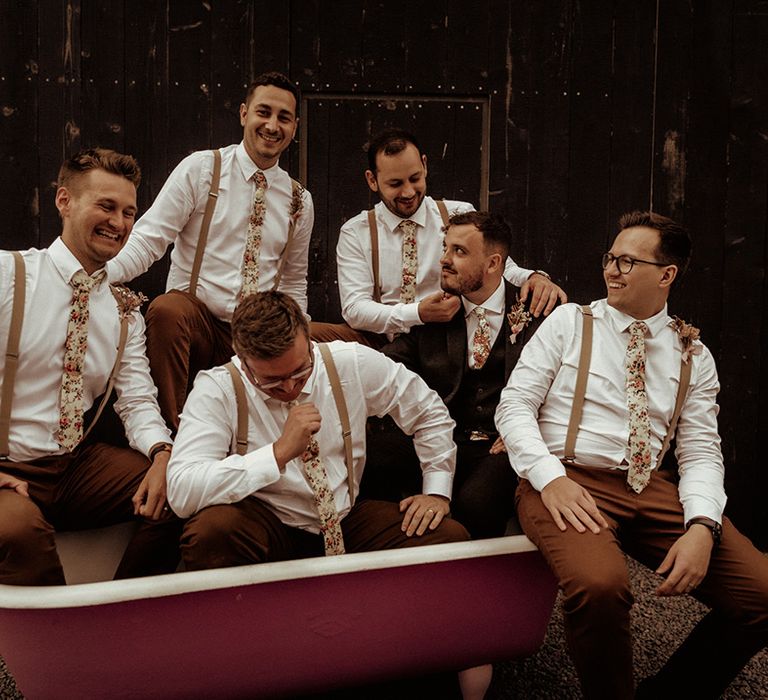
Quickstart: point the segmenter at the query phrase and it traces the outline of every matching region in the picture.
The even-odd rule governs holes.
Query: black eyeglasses
[[[615,262],[618,270],[622,274],[629,274],[635,264],[639,263],[657,266],[667,266],[669,263],[642,260],[633,258],[627,255],[615,256],[612,254],[607,252],[602,255],[602,267],[605,271],[611,263]]]

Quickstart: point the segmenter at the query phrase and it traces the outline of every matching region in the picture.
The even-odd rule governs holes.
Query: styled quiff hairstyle
[[[619,231],[629,228],[638,227],[644,227],[656,230],[660,237],[657,252],[660,262],[670,265],[675,264],[678,269],[678,277],[682,276],[687,269],[691,258],[692,244],[688,230],[682,225],[667,217],[650,211],[632,211],[622,215],[619,220]]]
[[[292,347],[299,332],[303,332],[309,339],[309,324],[304,314],[296,302],[287,294],[276,291],[266,291],[248,295],[239,303],[234,312],[231,325],[233,347],[238,356],[267,360],[281,356]]]
[[[73,188],[73,182],[92,170],[101,169],[113,174],[126,178],[138,189],[141,179],[141,173],[138,163],[132,156],[120,153],[113,150],[100,148],[82,149],[63,163],[58,174],[57,187]]]
[[[296,113],[298,114],[300,99],[300,92],[298,86],[285,75],[275,70],[270,72],[266,72],[256,77],[251,83],[248,88],[245,99],[245,104],[248,105],[255,91],[258,87],[271,85],[290,92],[294,96],[296,104]]]
[[[389,128],[379,132],[373,136],[369,143],[367,151],[369,170],[375,174],[377,171],[376,160],[379,153],[383,153],[388,156],[396,155],[406,149],[409,144],[415,146],[420,156],[424,155],[414,135],[405,130],[397,128]]]
[[[490,250],[500,253],[504,262],[510,254],[512,234],[511,228],[504,218],[500,215],[487,212],[470,211],[465,213],[455,214],[451,216],[445,229],[446,233],[451,226],[466,225],[474,225],[483,235],[484,246],[486,251]]]

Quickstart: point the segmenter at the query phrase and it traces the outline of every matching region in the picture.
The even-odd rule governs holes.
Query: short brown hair
[[[682,276],[687,269],[691,258],[692,246],[690,235],[686,228],[677,222],[665,216],[649,211],[632,211],[622,215],[619,220],[619,231],[629,228],[642,227],[653,229],[659,233],[659,241],[657,254],[663,264],[675,264],[678,268],[678,275]]]
[[[300,99],[300,92],[298,86],[285,75],[276,71],[270,71],[257,76],[254,80],[248,87],[245,99],[245,104],[248,105],[256,89],[261,86],[267,86],[271,85],[289,92],[293,95],[296,103],[296,114],[298,114]]]
[[[72,187],[72,181],[84,175],[91,170],[100,169],[127,179],[138,189],[141,179],[141,173],[138,163],[132,156],[120,153],[113,150],[100,148],[82,149],[63,163],[59,171],[57,187]]]
[[[238,355],[262,359],[271,359],[281,356],[290,349],[300,331],[309,338],[309,324],[304,314],[296,302],[287,294],[276,291],[256,292],[247,296],[239,303],[234,312],[231,325],[233,347]]]
[[[446,233],[451,226],[468,225],[473,225],[482,233],[484,247],[486,251],[490,249],[501,254],[504,261],[510,255],[512,234],[511,227],[501,215],[487,212],[471,211],[457,214],[451,216],[445,229]]]

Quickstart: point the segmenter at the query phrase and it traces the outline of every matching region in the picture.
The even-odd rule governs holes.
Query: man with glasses
[[[328,346],[332,363],[309,338],[309,324],[297,303],[280,292],[263,292],[246,297],[236,309],[232,321],[235,380],[226,366],[200,373],[185,405],[168,474],[169,502],[176,513],[187,519],[182,542],[183,558],[189,570],[463,540],[469,538],[464,528],[448,517],[456,450],[452,437],[453,422],[441,400],[417,375],[375,351],[357,344],[335,342]],[[365,423],[368,416],[390,414],[402,429],[413,435],[423,472],[423,492],[397,503],[356,499],[365,461]],[[235,386],[243,384],[248,425],[246,438],[238,429],[238,405]],[[348,414],[351,445],[345,445],[343,413]],[[236,447],[238,438],[248,442],[240,455]],[[334,387],[334,368],[340,380]],[[343,402],[333,393],[340,388]]]
[[[687,231],[672,220],[650,212],[632,212],[621,217],[617,238],[602,260],[608,297],[582,309],[572,303],[555,310],[524,349],[499,402],[495,420],[520,481],[516,497],[520,524],[544,555],[562,585],[568,645],[586,698],[635,698],[630,627],[631,594],[624,553],[631,555],[664,577],[656,592],[660,596],[691,594],[712,609],[657,674],[641,683],[636,697],[719,697],[739,670],[768,640],[768,561],[724,516],[723,462],[718,432],[716,395],[719,387],[713,356],[698,339],[698,330],[667,313],[667,299],[672,285],[689,264],[691,244]],[[662,465],[663,454],[674,436],[677,470]]]

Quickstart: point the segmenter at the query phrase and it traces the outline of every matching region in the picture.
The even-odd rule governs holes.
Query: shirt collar
[[[80,270],[84,269],[81,264],[75,256],[69,249],[59,236],[49,247],[48,251],[51,261],[65,283],[69,284],[74,274]],[[96,288],[98,288],[105,277],[105,268],[102,267],[90,276],[97,279]]]
[[[426,225],[427,211],[427,202],[432,199],[425,196],[420,206],[414,214],[406,219],[399,216],[390,211],[381,201],[379,205],[381,209],[380,216],[382,220],[393,233],[399,224],[404,221],[409,220],[423,227]]]
[[[462,295],[461,299],[465,312],[465,317],[468,317],[477,306],[481,306],[488,311],[494,312],[500,314],[504,314],[506,299],[506,292],[503,278],[494,292],[480,305],[475,304]]]
[[[268,187],[272,185],[280,170],[278,160],[274,165],[267,169],[262,169],[258,167],[250,157],[245,149],[244,142],[240,141],[235,151],[235,159],[239,166],[242,174],[245,181],[249,181],[258,170],[264,173]]]
[[[646,319],[637,319],[622,312],[609,305],[606,300],[605,308],[606,313],[611,320],[617,330],[622,333],[628,331],[629,327],[636,321],[641,320],[648,326],[648,333],[649,337],[655,336],[668,325],[670,318],[667,312],[667,305],[665,304],[663,308],[653,316]]]

